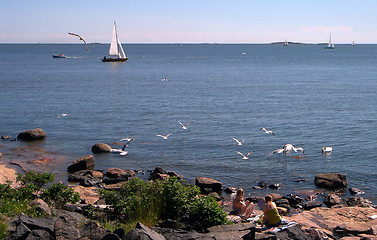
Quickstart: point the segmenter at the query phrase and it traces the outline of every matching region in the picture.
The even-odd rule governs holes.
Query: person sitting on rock
[[[282,218],[279,213],[276,205],[273,201],[273,199],[271,195],[267,195],[266,197],[265,195],[265,203],[263,209],[264,209],[263,222],[264,225],[269,228],[278,226],[282,224]]]
[[[240,214],[243,218],[247,219],[248,218],[254,213],[253,208],[254,208],[254,204],[248,200],[244,201],[244,190],[241,188],[237,190],[236,195],[233,201],[232,200],[233,206],[233,212],[236,214]]]

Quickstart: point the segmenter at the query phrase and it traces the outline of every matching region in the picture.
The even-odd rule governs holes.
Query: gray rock
[[[347,180],[345,175],[344,174],[336,173],[320,173],[315,176],[315,185],[319,187],[330,189],[342,189],[347,187]]]
[[[341,204],[342,200],[341,199],[338,195],[334,194],[330,194],[324,198],[324,202],[323,202],[326,206],[330,207],[332,206]]]
[[[112,149],[108,144],[102,143],[98,143],[94,145],[93,145],[91,149],[92,152],[95,153],[104,153],[111,152],[111,148]]]
[[[68,165],[67,171],[70,172],[76,172],[82,170],[93,169],[95,165],[94,164],[94,157],[93,155],[89,155],[89,156],[82,157],[76,160],[69,166]]]
[[[210,178],[204,177],[197,177],[195,181],[195,185],[196,185],[202,190],[206,188],[210,188],[212,189],[211,192],[217,192],[222,190],[222,183],[216,180]]]
[[[321,207],[322,205],[323,204],[319,201],[310,201],[308,202],[304,202],[300,205],[305,209],[303,210],[309,210],[317,207]]]
[[[370,207],[372,206],[372,202],[369,200],[362,197],[348,197],[346,200],[346,204],[349,206],[353,206],[366,207]]]
[[[42,140],[46,138],[46,133],[40,128],[35,129],[29,130],[19,133],[17,138],[23,140],[29,141],[36,140]]]
[[[158,233],[143,225],[142,223],[138,222],[135,229],[133,229],[127,234],[125,239],[128,240],[165,240],[165,237],[162,235]]]
[[[355,195],[359,194],[363,194],[364,192],[356,188],[352,187],[351,187],[348,189],[350,193]]]
[[[128,179],[126,178],[134,176],[136,175],[135,171],[128,169],[110,168],[106,171],[105,175],[110,178],[115,178]]]
[[[86,237],[92,240],[100,240],[106,235],[110,233],[110,231],[100,226],[97,222],[91,221],[86,224],[80,229],[80,233],[82,237]]]
[[[278,232],[273,232],[273,234],[277,236],[278,239],[286,239],[305,240],[312,240],[312,239],[307,233],[302,230],[300,225],[298,224],[295,225],[287,228],[282,231]]]
[[[167,174],[167,173],[162,167],[158,166],[152,171],[153,172],[149,175],[153,175],[158,173],[163,174]]]
[[[31,231],[27,238],[24,240],[54,240],[54,239],[50,234],[48,231],[42,229],[39,229]]]
[[[41,199],[36,199],[30,202],[29,203],[30,206],[35,206],[37,211],[42,214],[51,216],[52,212],[51,209],[46,202],[45,202]]]
[[[54,230],[56,238],[56,240],[69,240],[78,239],[80,236],[79,226],[84,222],[86,218],[83,216],[79,214],[71,212],[59,210],[59,217],[56,221],[54,226]]]
[[[110,233],[106,235],[100,240],[121,240],[121,238],[117,235],[113,233]]]

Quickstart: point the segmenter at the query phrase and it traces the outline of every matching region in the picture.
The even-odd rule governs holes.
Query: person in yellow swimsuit
[[[267,195],[265,198],[264,212],[263,221],[264,225],[268,227],[269,228],[278,226],[282,224],[282,219],[279,213],[276,205],[273,201],[273,199],[271,195]]]

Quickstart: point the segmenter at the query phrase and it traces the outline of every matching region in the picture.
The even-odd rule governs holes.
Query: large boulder
[[[68,165],[67,171],[70,172],[74,172],[82,170],[93,169],[95,165],[94,164],[94,157],[93,155],[89,155],[89,156],[82,157],[76,160],[69,166]]]
[[[143,225],[143,224],[139,222],[136,224],[136,228],[131,230],[126,236],[125,239],[128,240],[132,240],[136,239],[141,240],[165,240],[165,237],[162,235],[158,233]]]
[[[56,221],[54,226],[55,236],[57,240],[64,240],[79,239],[80,235],[79,227],[88,220],[83,216],[77,213],[61,210],[59,210],[59,217]]]
[[[32,206],[36,207],[36,211],[43,215],[47,215],[51,216],[52,212],[51,209],[46,202],[41,199],[36,199],[29,202],[30,207],[31,206]]]
[[[54,239],[50,236],[54,236],[54,224],[57,219],[56,217],[34,218],[28,216],[23,214],[20,214],[14,218],[9,224],[8,228],[9,232],[9,239],[28,239],[29,236],[31,240],[33,236],[43,236],[43,238],[34,238],[37,239]]]
[[[103,183],[108,184],[115,184],[120,182],[124,182],[129,180],[135,177],[136,175],[135,171],[128,169],[110,168],[106,171],[105,176],[109,178],[103,180]]]
[[[111,152],[111,148],[112,149],[108,144],[102,143],[98,143],[94,145],[93,144],[91,151],[94,153],[100,153]]]
[[[324,202],[323,202],[326,206],[330,207],[332,206],[341,204],[342,202],[341,198],[338,195],[334,194],[330,194],[324,198]]]
[[[86,223],[80,230],[81,237],[87,237],[88,239],[95,240],[100,240],[106,235],[112,232],[102,227],[99,223],[93,221],[89,221],[91,222]]]
[[[316,186],[328,189],[342,189],[347,187],[347,180],[345,175],[344,174],[336,173],[320,173],[315,176],[315,184]]]
[[[210,178],[204,177],[197,177],[195,181],[195,185],[199,187],[203,193],[203,191],[206,191],[206,189],[210,189],[213,192],[217,192],[222,190],[222,183],[216,180]]]
[[[36,140],[42,140],[46,138],[46,134],[41,128],[37,128],[37,129],[28,130],[20,133],[18,135],[18,139],[29,141]]]

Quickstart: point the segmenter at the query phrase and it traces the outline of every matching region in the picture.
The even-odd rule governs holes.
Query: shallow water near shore
[[[17,160],[15,149],[22,147],[37,147],[57,155],[59,160],[49,165],[59,180],[67,181],[66,167],[77,158],[91,154],[91,146],[102,141],[116,148],[120,146],[110,144],[122,138],[131,137],[135,139],[128,147],[129,154],[125,156],[110,154],[95,155],[96,169],[106,169],[112,167],[149,170],[159,166],[182,175],[192,183],[197,176],[210,177],[219,180],[226,186],[243,187],[248,194],[262,196],[273,191],[283,195],[297,191],[316,189],[313,182],[316,173],[331,172],[345,173],[350,186],[366,192],[363,196],[377,203],[376,131],[377,115],[377,45],[339,45],[333,50],[326,50],[320,45],[294,45],[285,47],[278,45],[234,45],[212,44],[183,45],[173,44],[123,44],[129,59],[126,63],[101,63],[100,58],[107,54],[109,45],[101,44],[89,45],[89,53],[81,44],[0,44],[0,82],[1,90],[0,113],[0,135],[10,135],[15,138],[19,132],[39,127],[47,133],[47,139],[39,143],[0,140],[1,162]],[[287,143],[306,149],[305,153],[277,154],[267,157],[271,152]],[[251,189],[259,181],[283,184],[280,190],[267,189],[263,190]],[[321,155],[322,146],[333,146],[333,154]],[[255,150],[248,160],[243,160],[236,150],[245,153]],[[53,53],[62,53],[71,58],[61,59],[51,58]],[[275,137],[259,130],[263,127],[274,130]],[[185,123],[192,122],[186,131],[182,129],[177,120]],[[173,133],[166,141],[155,134],[163,134]],[[246,141],[239,147],[232,137]],[[310,181],[298,183],[300,177]],[[63,112],[70,115],[58,118]],[[166,76],[169,81],[161,81]]]

